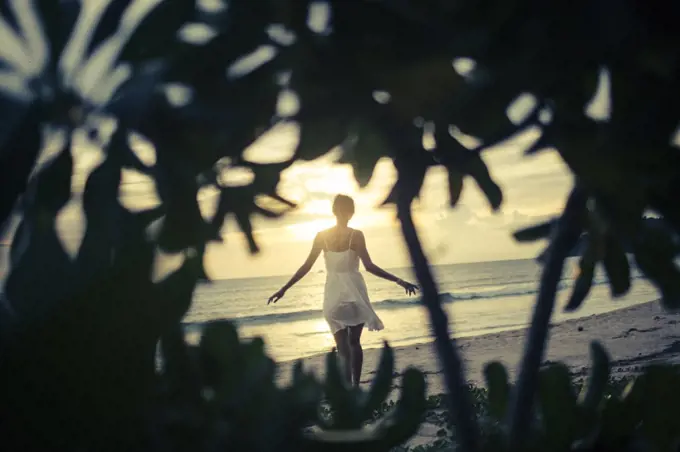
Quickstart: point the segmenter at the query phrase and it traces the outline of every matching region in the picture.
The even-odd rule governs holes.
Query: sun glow
[[[323,230],[333,227],[335,224],[335,217],[327,217],[289,225],[285,229],[292,235],[294,240],[313,240],[317,233]],[[369,225],[369,217],[355,217],[350,221],[349,226],[356,229],[362,229]]]
[[[293,236],[294,240],[313,240],[317,233],[325,229],[332,227],[335,223],[334,218],[324,218],[320,219],[305,222],[289,225],[286,228],[288,231]]]
[[[353,196],[357,194],[358,188],[349,165],[333,165],[334,159],[326,157],[314,161],[297,164],[292,166],[282,173],[281,190],[283,194],[296,200],[300,204],[302,213],[323,214],[330,215],[330,204],[332,197],[336,194],[341,193]]]
[[[388,162],[382,162],[376,169],[377,176],[382,176],[382,183],[372,184],[362,189],[357,184],[350,165],[336,165],[332,164],[335,158],[322,158],[317,161],[297,164],[285,171],[282,178],[281,190],[283,194],[296,201],[300,207],[297,211],[299,221],[284,228],[292,241],[312,241],[317,233],[335,225],[335,218],[332,213],[332,200],[338,194],[344,194],[355,198],[356,212],[349,224],[351,228],[362,229],[388,224],[392,221],[389,209],[375,209],[380,201],[386,196],[393,170]]]

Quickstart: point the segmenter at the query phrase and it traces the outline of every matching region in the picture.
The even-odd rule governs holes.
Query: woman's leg
[[[351,385],[352,368],[350,358],[350,349],[348,332],[349,332],[348,328],[344,328],[334,333],[334,338],[336,343],[338,355],[339,354],[342,371],[345,376],[347,383]]]
[[[352,376],[352,381],[355,386],[359,386],[361,376],[363,361],[363,351],[360,342],[361,335],[363,330],[364,324],[360,324],[360,325],[349,327],[349,348]]]

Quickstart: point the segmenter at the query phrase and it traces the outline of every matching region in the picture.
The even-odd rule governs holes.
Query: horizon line
[[[462,265],[477,264],[495,262],[505,262],[529,260],[535,260],[537,256],[535,257],[513,258],[495,259],[474,261],[462,262],[455,262],[434,264],[430,264],[430,267],[438,267],[458,265]],[[209,284],[213,282],[231,280],[245,280],[252,279],[275,278],[290,276],[295,272],[290,272],[292,273],[273,274],[253,276],[231,277],[212,278],[210,281],[201,282],[201,284]],[[395,270],[410,269],[413,267],[409,265],[410,266],[390,267],[385,267],[386,270]],[[310,270],[310,273],[322,273],[325,271],[322,270],[314,272]]]

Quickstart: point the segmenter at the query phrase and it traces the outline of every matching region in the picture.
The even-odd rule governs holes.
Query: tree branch
[[[549,324],[555,304],[557,287],[562,276],[564,261],[575,245],[583,229],[583,216],[587,198],[579,187],[575,187],[570,194],[564,212],[557,225],[555,234],[547,253],[544,269],[541,276],[539,292],[533,314],[531,325],[525,341],[524,354],[519,368],[517,385],[514,391],[508,412],[510,429],[509,436],[509,450],[520,450],[528,433],[539,370],[544,354],[548,338]]]
[[[455,339],[451,338],[448,328],[448,319],[440,304],[438,288],[431,273],[427,259],[423,252],[411,214],[410,207],[410,200],[401,195],[397,205],[403,235],[413,264],[414,270],[422,291],[422,300],[428,311],[434,335],[437,352],[443,368],[445,381],[448,390],[450,408],[454,416],[456,429],[459,435],[462,450],[476,451],[478,442],[478,435],[470,396],[464,372],[464,366],[455,346]]]

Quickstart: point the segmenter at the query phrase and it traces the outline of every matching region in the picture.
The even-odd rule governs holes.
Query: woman
[[[309,272],[322,250],[324,251],[327,278],[325,285],[323,310],[324,316],[334,336],[338,353],[342,361],[347,381],[356,386],[359,385],[363,360],[363,351],[359,342],[365,324],[370,331],[379,331],[385,327],[371,306],[365,282],[359,270],[359,259],[368,272],[398,284],[410,295],[416,293],[417,287],[385,271],[373,263],[368,253],[363,232],[348,227],[348,223],[354,213],[354,201],[349,196],[337,195],[333,203],[333,212],[337,221],[336,226],[316,234],[311,251],[305,262],[288,282],[278,291],[270,297],[268,303],[275,303],[285,295],[286,291],[301,279]]]

